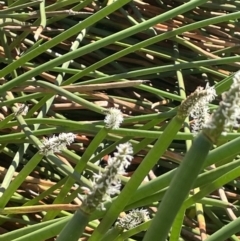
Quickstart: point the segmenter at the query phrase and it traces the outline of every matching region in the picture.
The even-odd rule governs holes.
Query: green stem
[[[90,159],[91,157],[94,153],[96,149],[102,141],[106,136],[107,135],[107,131],[106,128],[102,128],[91,142],[87,149],[85,151],[82,157],[78,159],[77,163],[74,169],[75,172],[79,174],[81,174],[84,170],[87,165],[87,163]],[[62,188],[60,192],[53,202],[54,204],[63,203],[65,199],[71,188],[74,184],[76,182],[75,179],[70,176],[69,177],[68,179]],[[60,212],[58,211],[49,211],[45,216],[43,220],[45,221],[51,219],[52,219]]]
[[[204,241],[223,241],[228,240],[229,237],[234,234],[239,232],[240,228],[240,217],[235,220],[231,222],[226,225],[225,225],[220,229],[213,234]]]
[[[78,33],[82,30],[92,25],[121,7],[129,2],[131,0],[123,0],[119,1],[116,1],[104,8],[99,11],[73,27],[55,37],[51,40],[43,44],[38,48],[28,53],[17,60],[3,69],[2,68],[0,76],[2,77],[6,75],[12,71],[12,70],[16,69],[20,66],[39,55],[39,54],[44,52],[47,50],[45,49],[50,49],[59,43]],[[15,80],[7,83],[4,89],[0,89],[0,92],[5,91],[10,87],[10,88],[17,85],[17,83],[21,83],[23,81],[18,81],[16,77]],[[75,53],[79,51],[75,51],[67,54],[68,56],[72,56],[68,59],[65,59],[61,62],[63,63],[74,58]],[[45,64],[42,64],[40,68],[41,70],[39,73],[47,70],[41,67],[46,66],[52,61],[50,61]],[[131,34],[130,31],[126,31],[130,34]],[[92,52],[93,50],[94,49],[89,50]],[[28,73],[32,72],[33,71],[29,71]],[[23,74],[22,77],[26,74]],[[33,72],[37,73],[35,71],[35,70]],[[119,36],[121,36],[120,33]],[[99,48],[101,47],[96,47]]]
[[[60,233],[56,241],[64,241],[69,240],[74,241],[78,241],[80,237],[84,231],[87,224],[88,224],[89,218],[89,214],[88,216],[85,212],[84,214],[80,209],[76,211],[71,219],[63,229]]]
[[[40,15],[41,21],[40,26],[41,24],[42,28],[45,28],[46,26],[46,19],[45,4],[45,0],[42,0],[41,4],[40,2]]]
[[[211,147],[212,147],[212,143],[206,138],[204,134],[200,133],[195,140],[191,148],[187,153],[182,163],[178,169],[172,181],[168,190],[159,206],[158,210],[143,240],[146,241],[150,241],[154,240],[156,233],[161,233],[161,235],[158,239],[158,241],[165,241],[168,235],[168,233],[177,214],[195,181],[197,176],[201,169]]]
[[[27,176],[31,173],[41,160],[43,156],[38,152],[28,161],[28,162],[15,178],[4,192],[0,199],[0,208],[4,208],[14,193],[17,189],[25,180]]]
[[[117,198],[112,204],[108,210],[100,224],[93,234],[90,238],[89,241],[99,240],[102,235],[107,232],[107,231],[119,214],[121,212],[131,199],[136,190],[139,186],[144,178],[157,162],[172,141],[176,133],[181,127],[184,120],[181,120],[175,116],[168,125],[162,135],[159,137],[154,146],[149,152],[133,175],[120,194]]]

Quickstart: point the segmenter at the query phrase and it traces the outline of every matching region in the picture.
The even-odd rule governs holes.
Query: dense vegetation
[[[0,1],[0,56],[1,60],[0,81],[0,151],[0,206],[1,240],[6,241],[80,240],[99,241],[127,240],[190,241],[200,240],[213,241],[240,240],[239,195],[239,167],[240,139],[238,128],[238,121],[240,102],[240,51],[239,47],[240,39],[240,1],[228,0],[194,0],[190,1],[178,0],[95,0],[38,0],[34,1],[18,0]]]

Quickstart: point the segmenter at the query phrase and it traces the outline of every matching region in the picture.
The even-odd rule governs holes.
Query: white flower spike
[[[111,108],[106,111],[106,116],[104,120],[105,124],[105,127],[109,129],[117,129],[121,126],[120,125],[123,121],[123,117],[122,113],[119,109],[115,108]]]
[[[180,119],[184,119],[189,116],[189,114],[194,112],[202,106],[206,106],[206,103],[208,103],[212,101],[215,98],[216,94],[214,87],[211,87],[207,84],[206,88],[204,90],[203,87],[199,87],[190,95],[182,102],[178,109],[178,113],[177,115]]]
[[[209,110],[208,106],[210,102],[214,100],[217,95],[214,87],[210,87],[208,83],[207,84],[205,88],[206,94],[206,95],[199,99],[196,104],[195,104],[191,110],[190,115],[193,118],[192,131],[195,135],[196,134],[200,131],[201,131],[204,125],[208,121],[210,117]],[[195,91],[203,91],[203,89],[204,88],[200,87]]]
[[[239,127],[238,120],[240,117],[240,71],[237,71],[233,77],[233,82],[229,90],[222,95],[222,100],[219,105],[219,108],[215,111],[210,119],[205,125],[203,130],[206,135],[214,142],[212,143],[217,143],[217,141],[220,135],[224,135],[228,132],[231,127]]]
[[[118,174],[122,174],[125,173],[124,168],[127,168],[130,164],[130,163],[133,158],[133,152],[132,147],[130,143],[123,143],[125,144],[120,144],[117,148],[118,151],[114,153],[114,157],[110,157],[108,161],[108,165],[106,169],[103,173],[99,173],[98,175],[94,175],[93,186],[92,190],[88,190],[87,196],[83,198],[83,204],[81,208],[88,213],[92,212],[97,208],[105,210],[104,205],[103,206],[104,201],[111,201],[110,196],[117,194],[120,192],[121,183],[119,177],[118,179]]]
[[[66,149],[66,146],[71,144],[76,136],[75,134],[71,133],[62,133],[58,135],[60,136],[54,136],[48,139],[44,139],[43,143],[42,141],[42,146],[40,146],[40,153],[46,155],[51,154],[57,152],[61,152],[61,150]]]
[[[118,220],[115,225],[116,226],[122,229],[127,229],[127,230],[131,229],[148,220],[150,220],[149,213],[146,209],[136,209],[131,211],[123,217],[118,219]]]

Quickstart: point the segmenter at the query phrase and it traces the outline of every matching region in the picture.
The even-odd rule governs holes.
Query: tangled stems
[[[229,91],[223,96],[223,100],[220,104],[219,108],[215,111],[209,121],[204,126],[203,130],[195,139],[192,146],[186,155],[176,173],[170,184],[170,186],[159,206],[158,210],[143,240],[146,241],[154,240],[156,233],[159,233],[158,241],[165,241],[168,235],[169,231],[176,216],[182,206],[198,175],[202,168],[209,151],[213,144],[217,142],[219,137],[227,131],[229,127],[237,125],[237,118],[240,112],[239,105],[240,107],[240,72],[237,72],[234,76],[232,85]],[[199,93],[194,93],[184,101],[180,107],[179,117],[184,118],[192,107],[190,101],[188,104],[188,100],[196,100],[196,96],[200,96]]]
[[[64,228],[60,234],[57,241],[61,241],[69,239],[73,241],[77,241],[83,232],[88,222],[91,213],[99,208],[104,210],[103,202],[107,200],[111,200],[110,196],[119,193],[121,185],[119,180],[118,175],[124,173],[124,169],[128,167],[133,157],[132,156],[133,152],[132,147],[130,143],[124,143],[117,146],[117,152],[114,153],[114,157],[110,157],[108,161],[108,166],[104,172],[94,176],[93,185],[92,190],[85,188],[84,189],[88,194],[84,197],[79,198],[83,200],[82,205],[79,210],[74,213],[73,217],[70,221]]]

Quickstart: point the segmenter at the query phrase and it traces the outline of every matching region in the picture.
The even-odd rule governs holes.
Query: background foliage
[[[2,183],[0,189],[0,217],[2,240],[54,240],[82,203],[78,198],[82,186],[91,187],[90,177],[107,165],[108,156],[114,152],[117,145],[128,141],[132,143],[134,151],[134,159],[125,176],[121,176],[122,185],[126,187],[119,196],[114,197],[113,205],[106,203],[107,211],[96,210],[91,216],[81,238],[83,240],[141,240],[152,221],[148,220],[135,228],[122,232],[111,229],[118,216],[135,208],[147,208],[151,218],[155,216],[156,211],[175,172],[192,143],[194,136],[191,132],[191,119],[183,122],[175,122],[176,109],[185,98],[199,86],[205,87],[207,82],[216,88],[218,96],[210,106],[211,110],[217,109],[222,94],[232,83],[231,74],[239,70],[240,63],[239,36],[240,1],[169,0],[120,0],[116,1],[68,0],[11,1],[0,1],[0,53],[1,63],[0,78],[1,82],[0,123],[0,177]],[[209,153],[204,164],[204,168],[195,181],[191,196],[184,202],[174,222],[172,230],[169,234],[169,240],[239,240],[239,179],[239,136],[237,128],[222,137]],[[43,139],[64,132],[73,132],[77,135],[74,143],[69,146],[67,150],[44,157],[37,151]],[[118,107],[124,114],[124,121],[120,128],[115,130],[107,130],[103,127],[104,111],[111,107]],[[13,114],[23,102],[30,108],[26,116]],[[195,162],[205,147],[199,146]]]

